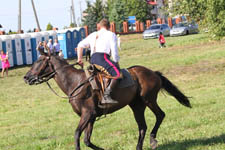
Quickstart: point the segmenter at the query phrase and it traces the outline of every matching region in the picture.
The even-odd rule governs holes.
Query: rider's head
[[[104,28],[109,29],[110,28],[110,24],[108,20],[104,18],[105,19],[102,19],[99,23],[100,28]]]

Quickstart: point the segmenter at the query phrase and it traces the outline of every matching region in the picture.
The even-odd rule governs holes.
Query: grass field
[[[201,34],[178,37],[166,37],[167,48],[159,49],[157,39],[143,40],[140,34],[130,35],[122,36],[122,50],[120,51],[121,61],[120,63],[121,67],[128,67],[134,65],[143,65],[154,70],[159,70],[183,91],[187,95],[192,97],[191,101],[193,108],[191,109],[182,106],[173,98],[162,93],[159,94],[158,103],[167,115],[159,130],[157,139],[159,142],[158,150],[225,150],[225,45],[225,41],[210,41],[206,34]],[[34,86],[27,86],[22,79],[29,67],[22,67],[20,68],[10,69],[8,78],[0,79],[0,150],[70,150],[74,149],[74,131],[80,118],[73,112],[68,100],[58,98],[51,92],[45,84]],[[135,150],[136,145],[138,138],[138,129],[132,113],[129,107],[125,108],[112,114],[101,120],[96,122],[92,138],[92,142],[108,150]],[[145,115],[148,129],[144,144],[144,150],[150,150],[149,141],[149,134],[155,122],[155,118],[152,112],[147,108]],[[63,94],[52,79],[51,83],[61,96]],[[81,140],[81,148],[86,150],[88,149]]]

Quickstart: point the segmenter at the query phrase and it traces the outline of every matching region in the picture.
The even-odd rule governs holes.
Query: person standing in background
[[[39,57],[42,55],[50,55],[51,53],[50,54],[50,49],[48,48],[47,43],[46,41],[42,41],[44,42],[40,42],[37,47],[36,50],[38,50],[40,54]]]
[[[60,50],[60,45],[57,39],[55,39],[54,42],[53,47],[55,52],[55,56],[56,54],[58,57]]]
[[[4,72],[6,72],[6,76],[8,77],[8,69],[10,66],[8,59],[8,52],[5,54],[3,50],[1,50],[0,58],[2,63],[2,74],[1,75],[3,79],[4,77]]]
[[[47,44],[48,47],[50,51],[50,54],[53,55],[54,53],[54,48],[52,43],[52,39],[49,39],[48,43]]]

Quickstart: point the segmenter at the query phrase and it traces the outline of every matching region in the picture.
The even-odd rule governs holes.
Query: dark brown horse
[[[93,126],[96,120],[96,117],[99,117],[104,114],[105,110],[103,108],[99,108],[98,103],[100,98],[99,95],[99,91],[93,90],[89,82],[85,84],[75,92],[73,92],[75,88],[84,82],[87,78],[85,74],[83,69],[77,69],[70,65],[66,61],[54,56],[41,56],[33,65],[31,69],[27,73],[24,78],[25,82],[31,85],[35,84],[39,84],[53,78],[61,89],[68,97],[72,106],[73,110],[80,116],[80,121],[78,126],[75,132],[75,149],[80,150],[80,137],[83,131],[85,131],[84,143],[89,147],[96,150],[102,150],[102,148],[98,147],[91,143],[90,139],[92,134]],[[156,135],[159,127],[163,120],[165,116],[165,114],[157,104],[157,96],[160,89],[165,89],[168,93],[174,97],[182,104],[187,107],[191,107],[190,103],[187,97],[174,85],[165,77],[159,72],[155,72],[142,66],[133,66],[128,69],[133,78],[135,82],[135,85],[125,88],[121,89],[117,89],[113,92],[112,97],[118,101],[118,104],[107,104],[108,106],[107,113],[111,113],[120,109],[127,105],[129,105],[132,110],[139,129],[139,136],[138,143],[136,147],[137,150],[142,150],[144,138],[146,133],[147,127],[144,114],[146,106],[155,114],[156,118],[156,122],[150,134],[150,145],[154,150],[157,146]]]

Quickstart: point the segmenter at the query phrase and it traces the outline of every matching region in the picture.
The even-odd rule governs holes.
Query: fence
[[[181,22],[185,20],[181,17],[177,17],[179,18],[169,18],[165,19],[159,18],[153,21],[149,20],[148,20],[145,22],[136,21],[134,24],[130,24],[126,21],[123,22],[123,24],[117,24],[113,22],[110,23],[110,30],[115,33],[118,34],[127,34],[142,33],[145,29],[149,28],[152,24],[168,24],[172,29],[172,26]],[[96,28],[97,29],[91,29],[87,26],[84,26],[86,32],[86,36],[91,33],[97,30],[99,30],[99,27],[97,23]]]

